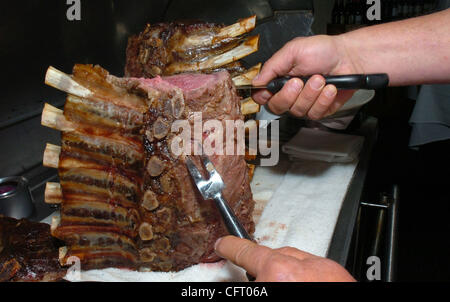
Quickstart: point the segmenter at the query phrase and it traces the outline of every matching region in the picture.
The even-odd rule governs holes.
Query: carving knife
[[[346,75],[324,76],[327,84],[331,84],[335,85],[337,89],[378,89],[387,87],[389,83],[389,79],[388,75],[384,73],[378,74],[358,74]],[[258,86],[246,85],[236,86],[237,89],[266,89],[274,94],[281,90],[284,85],[293,77],[282,77],[274,79],[265,86]],[[300,78],[304,83],[312,76],[301,76]]]

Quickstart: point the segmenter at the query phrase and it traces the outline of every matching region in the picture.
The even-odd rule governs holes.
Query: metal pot
[[[34,210],[34,204],[32,196],[28,185],[28,181],[26,178],[18,176],[8,177],[0,178],[0,214],[18,219],[27,218],[31,216]]]

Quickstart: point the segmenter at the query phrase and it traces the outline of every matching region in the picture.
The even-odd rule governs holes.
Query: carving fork
[[[222,191],[225,185],[221,177],[210,160],[206,155],[201,155],[200,158],[202,164],[209,176],[209,179],[204,179],[201,173],[190,158],[189,156],[186,156],[186,163],[188,170],[204,200],[214,200],[215,203],[222,217],[228,231],[231,235],[250,240],[252,239],[244,228],[223,196]]]
[[[225,185],[221,177],[208,157],[204,154],[200,156],[201,162],[209,177],[209,179],[204,178],[189,156],[186,156],[186,163],[188,170],[196,185],[204,200],[214,200],[215,203],[222,217],[228,231],[232,235],[253,241],[234,213],[227,202],[222,195],[222,191]],[[247,273],[247,277],[250,281],[254,281],[255,278]]]

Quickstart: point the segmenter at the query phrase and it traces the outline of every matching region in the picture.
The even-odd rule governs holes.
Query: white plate
[[[361,107],[362,106],[368,103],[375,95],[375,91],[373,90],[365,90],[361,89],[356,91],[352,97],[335,113],[339,113]]]

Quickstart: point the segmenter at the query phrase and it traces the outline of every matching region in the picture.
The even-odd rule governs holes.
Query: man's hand
[[[251,241],[232,236],[227,236],[219,239],[216,243],[215,250],[218,255],[231,261],[235,264],[243,268],[250,274],[256,277],[256,282],[299,282],[303,281],[310,282],[349,282],[355,280],[343,267],[334,261],[307,253],[291,247],[287,247],[276,249],[271,249],[267,247],[259,245]]]
[[[276,77],[287,76],[304,76],[315,75],[305,83],[297,78],[290,80],[283,89],[274,95],[266,90],[257,91],[253,95],[254,100],[261,104],[268,104],[270,110],[277,114],[289,111],[296,116],[305,116],[315,120],[334,113],[351,97],[354,91],[343,90],[338,92],[333,85],[326,85],[323,77],[318,74],[329,75],[384,73],[389,74],[389,86],[396,86],[440,83],[450,83],[450,66],[449,62],[450,44],[450,37],[448,33],[450,29],[450,8],[443,11],[415,18],[366,27],[335,36],[328,36],[322,35],[296,38],[286,44],[265,63],[259,75],[251,82],[255,86],[263,86]]]
[[[304,84],[299,78],[293,78],[277,93],[273,95],[267,90],[261,90],[254,93],[253,97],[255,101],[261,104],[268,104],[270,110],[277,115],[288,111],[292,114],[299,117],[304,116],[316,120],[334,113],[353,95],[354,91],[343,90],[338,92],[334,85],[325,85],[325,78],[318,74],[336,75],[360,73],[350,59],[338,36],[328,36],[320,35],[318,36],[296,38],[289,42],[269,59],[264,65],[260,73],[253,81],[253,86],[263,86],[273,79],[282,76],[302,76],[315,75]]]

